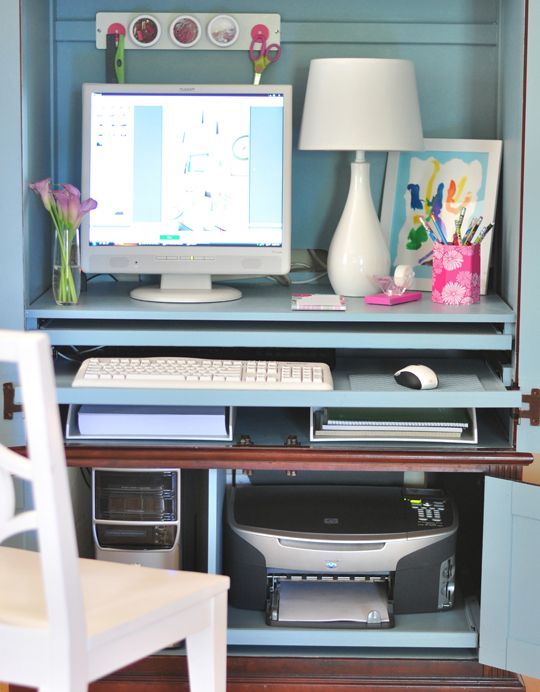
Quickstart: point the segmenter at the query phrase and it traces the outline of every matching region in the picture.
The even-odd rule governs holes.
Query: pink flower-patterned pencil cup
[[[480,302],[480,243],[469,245],[448,245],[440,243],[434,243],[432,266],[432,301],[438,303],[449,305],[466,305]]]

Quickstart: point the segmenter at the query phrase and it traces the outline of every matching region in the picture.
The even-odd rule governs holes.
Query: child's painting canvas
[[[451,244],[460,211],[465,206],[462,228],[466,229],[475,220],[481,219],[481,225],[494,224],[502,145],[498,140],[425,139],[425,151],[389,153],[383,197],[381,223],[388,237],[392,268],[402,264],[411,265],[415,272],[415,288],[422,290],[431,290],[431,272],[430,253],[434,243],[420,221],[420,217],[431,217]],[[481,245],[481,294],[486,292],[492,232],[496,232],[496,228],[486,236]]]

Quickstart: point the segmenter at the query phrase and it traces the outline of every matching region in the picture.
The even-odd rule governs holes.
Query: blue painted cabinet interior
[[[347,195],[350,154],[344,153],[298,151],[297,141],[309,62],[312,58],[329,56],[382,57],[408,58],[415,62],[425,136],[433,137],[496,138],[500,136],[499,39],[499,0],[481,0],[446,3],[441,0],[418,0],[404,4],[398,0],[387,0],[383,2],[338,0],[328,5],[310,0],[273,0],[263,9],[281,14],[282,58],[263,75],[264,82],[291,83],[294,89],[293,242],[295,248],[327,248]],[[80,86],[82,82],[97,82],[105,80],[105,54],[95,48],[95,13],[104,10],[103,3],[83,0],[51,2],[51,65],[53,84],[53,161],[40,167],[45,175],[52,169],[58,179],[76,182],[80,179]],[[252,82],[252,66],[245,51],[224,51],[220,52],[135,50],[126,52],[126,73],[128,82],[247,83]],[[381,195],[386,155],[372,153],[372,188],[379,204]],[[184,11],[215,11],[215,4],[205,0],[182,7]],[[170,0],[158,0],[151,3],[152,11],[174,11],[178,6]],[[254,12],[251,0],[239,0],[233,5],[236,12]],[[113,5],[117,11],[133,11],[134,5],[128,0],[120,0]],[[29,262],[38,275],[44,271],[32,253]],[[40,292],[37,284],[28,296],[31,302]],[[48,277],[42,275],[42,290],[48,287]]]
[[[480,661],[485,664],[535,677],[540,677],[540,606],[537,596],[540,567],[540,487],[487,477],[485,485],[483,555],[480,640]]]
[[[349,154],[298,151],[296,147],[309,61],[318,57],[399,57],[413,60],[416,67],[425,137],[444,137],[497,138],[499,129],[498,116],[499,0],[481,0],[452,2],[418,0],[404,4],[398,0],[387,0],[375,3],[370,0],[339,0],[327,5],[309,0],[273,0],[262,9],[281,14],[282,58],[262,75],[265,82],[292,84],[294,88],[293,241],[294,247],[327,248],[348,191]],[[71,2],[57,2],[55,21],[55,104],[57,172],[61,179],[78,180],[80,167],[80,83],[105,80],[105,53],[95,49],[95,12],[104,10],[103,3],[75,0]],[[223,51],[218,54],[198,51],[151,51],[126,51],[126,80],[130,82],[247,83],[252,82],[252,67],[246,51]],[[380,199],[386,155],[372,155],[374,194]],[[213,12],[216,4],[204,0],[183,6],[183,11]],[[179,6],[170,0],[159,0],[151,3],[152,11],[174,11]],[[251,0],[238,0],[229,10],[252,12],[257,9]],[[113,5],[117,11],[132,11],[135,5],[129,0],[120,0]]]
[[[329,5],[309,0],[272,0],[263,10],[281,14],[282,58],[264,73],[263,80],[294,85],[293,142],[293,248],[327,248],[348,192],[349,153],[298,151],[297,143],[307,74],[311,58],[344,56],[409,58],[415,63],[424,131],[426,137],[504,139],[504,146],[499,224],[494,235],[491,286],[519,314],[516,337],[520,357],[512,364],[512,381],[526,393],[539,386],[536,346],[540,338],[537,301],[540,278],[535,258],[539,256],[540,234],[535,232],[538,167],[534,152],[539,151],[538,84],[540,16],[536,2],[529,9],[528,55],[524,57],[526,0],[459,0],[449,3],[438,0],[386,0],[376,3],[371,0],[337,0]],[[30,103],[33,121],[23,124],[32,155],[23,182],[53,173],[56,179],[78,183],[80,176],[81,83],[105,80],[105,54],[95,46],[95,14],[105,8],[96,0],[50,0],[49,42],[34,40],[33,33],[48,23],[43,2],[28,0],[22,3],[26,20],[23,35],[27,92],[43,102]],[[246,52],[234,50],[220,52],[135,50],[126,52],[126,78],[128,82],[249,83],[252,79],[252,67]],[[25,202],[24,244],[24,275],[25,305],[30,305],[49,285],[47,233],[38,204],[23,188]],[[540,451],[540,430],[524,419],[517,429],[515,444],[518,451]],[[372,191],[380,208],[386,155],[368,154],[372,165]],[[528,56],[528,89],[526,120],[523,130],[523,65]],[[207,0],[183,6],[183,11],[213,12],[217,8]],[[177,6],[173,0],[153,1],[151,11],[175,11]],[[252,0],[238,0],[231,9],[237,12],[254,12]],[[113,9],[127,13],[134,10],[131,0],[118,0]],[[42,82],[52,84],[50,110]],[[53,143],[48,158],[44,149],[46,141]],[[523,190],[520,173],[523,165],[526,175]],[[8,276],[16,271],[11,264],[7,266]],[[38,119],[40,136],[33,135]]]

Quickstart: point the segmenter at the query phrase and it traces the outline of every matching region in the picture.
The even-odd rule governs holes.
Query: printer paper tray
[[[394,627],[386,628],[340,628],[329,622],[325,627],[272,627],[267,625],[265,612],[230,607],[228,613],[228,644],[233,646],[305,647],[353,647],[356,652],[410,648],[420,649],[470,650],[478,647],[478,604],[475,599],[464,601],[457,590],[454,608],[443,612],[396,615]]]
[[[274,597],[271,601],[272,606],[268,610],[268,624],[291,627],[323,627],[378,628],[391,627],[393,622],[387,596],[387,586],[385,582],[298,580],[280,580],[274,592]]]

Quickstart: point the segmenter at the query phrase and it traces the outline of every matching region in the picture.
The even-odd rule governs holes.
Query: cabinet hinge
[[[15,395],[15,388],[11,382],[5,382],[3,385],[3,396],[4,400],[3,413],[4,420],[13,420],[13,414],[16,413],[22,412],[22,405],[14,403]]]
[[[292,434],[289,434],[286,439],[284,443],[286,447],[295,447],[300,446],[300,443],[297,436]]]
[[[540,426],[540,389],[536,388],[533,388],[530,394],[526,394],[522,395],[522,402],[529,405],[527,409],[521,409],[517,411],[515,417],[519,423],[523,419],[529,419],[531,426]]]

